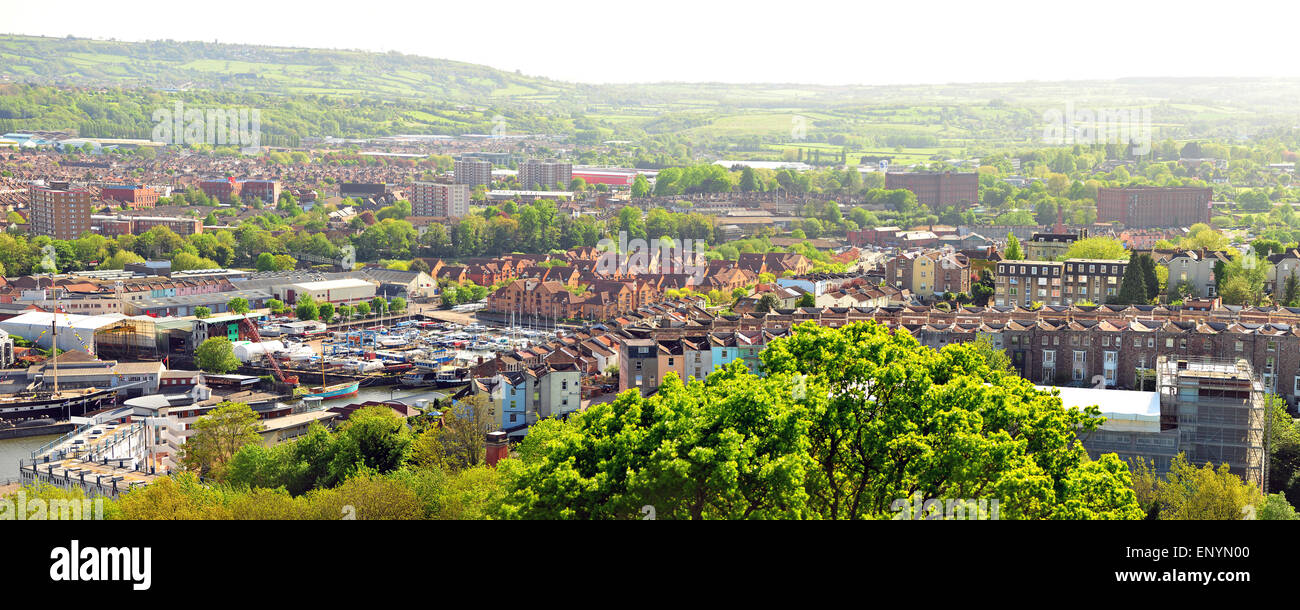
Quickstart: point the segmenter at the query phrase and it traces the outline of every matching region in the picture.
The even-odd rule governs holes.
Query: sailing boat
[[[327,385],[325,362],[324,344],[322,341],[321,352],[321,365],[322,369],[321,386],[311,388],[306,397],[318,397],[325,400],[349,396],[357,394],[359,389],[359,380],[330,385]]]

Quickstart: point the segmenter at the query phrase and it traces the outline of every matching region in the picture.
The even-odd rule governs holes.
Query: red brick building
[[[924,173],[915,173],[886,173],[886,189],[905,189],[914,193],[921,204],[934,208],[939,207],[973,205],[979,203],[978,182],[978,173]]]
[[[222,202],[226,202],[230,200],[233,195],[239,195],[241,191],[241,183],[237,182],[232,179],[224,179],[220,180],[203,180],[199,182],[199,188],[207,195]]]
[[[273,180],[244,180],[239,182],[240,195],[242,199],[256,198],[268,203],[273,203],[278,202],[281,191],[281,185],[279,181]]]
[[[1099,188],[1097,200],[1098,222],[1119,222],[1128,227],[1183,227],[1198,223],[1208,223],[1210,219],[1210,204],[1213,189],[1206,187],[1155,187],[1133,186],[1124,188]]]
[[[137,185],[112,185],[101,187],[101,199],[115,201],[126,204],[131,209],[155,208],[160,195],[151,188]]]
[[[157,226],[165,226],[179,235],[184,236],[201,233],[203,228],[202,219],[190,217],[167,217],[110,215],[93,215],[90,220],[98,233],[107,237],[114,237],[127,234],[138,235],[144,233]]]

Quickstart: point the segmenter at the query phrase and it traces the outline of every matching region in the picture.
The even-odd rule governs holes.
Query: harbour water
[[[448,394],[456,390],[439,390],[432,388],[412,388],[404,389],[397,386],[375,386],[377,387],[361,388],[356,396],[325,402],[326,406],[343,405],[371,401],[382,401],[426,394],[433,392],[440,392],[444,394]]]
[[[18,459],[29,458],[32,451],[59,437],[59,435],[46,435],[30,437],[7,439],[0,440],[0,483],[18,478]]]

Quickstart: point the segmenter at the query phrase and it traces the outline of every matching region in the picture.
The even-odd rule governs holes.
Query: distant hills
[[[581,144],[613,140],[659,141],[647,151],[664,151],[669,139],[682,139],[681,145],[779,156],[792,138],[829,147],[828,152],[872,153],[906,147],[925,157],[978,143],[997,146],[1041,143],[1042,116],[1047,109],[1150,107],[1157,138],[1237,137],[1300,124],[1300,79],[1142,78],[1116,80],[887,86],[826,86],[802,84],[653,83],[622,85],[581,84],[530,76],[469,63],[392,53],[174,41],[128,42],[0,34],[0,82],[57,87],[6,102],[0,89],[0,128],[52,128],[76,126],[88,135],[139,134],[150,122],[140,113],[165,98],[245,104],[267,109],[275,120],[268,129],[289,139],[316,134],[349,137],[413,133],[483,133],[501,116],[515,133],[569,133]],[[96,98],[95,88],[126,89],[105,99]],[[845,67],[870,75],[870,63]],[[31,103],[52,96],[51,103]]]

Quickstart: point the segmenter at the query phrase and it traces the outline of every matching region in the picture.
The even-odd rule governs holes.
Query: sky
[[[1162,2],[1101,0],[1091,2],[903,0],[889,2],[805,0],[794,2],[679,0],[636,2],[581,0],[462,2],[371,0],[298,2],[231,0],[214,2],[139,0],[0,0],[0,32],[126,40],[168,39],[399,52],[476,63],[535,76],[586,83],[693,82],[847,84],[870,85],[1109,79],[1128,77],[1300,77],[1300,59],[1292,30],[1300,9],[1295,3],[1251,0]]]

